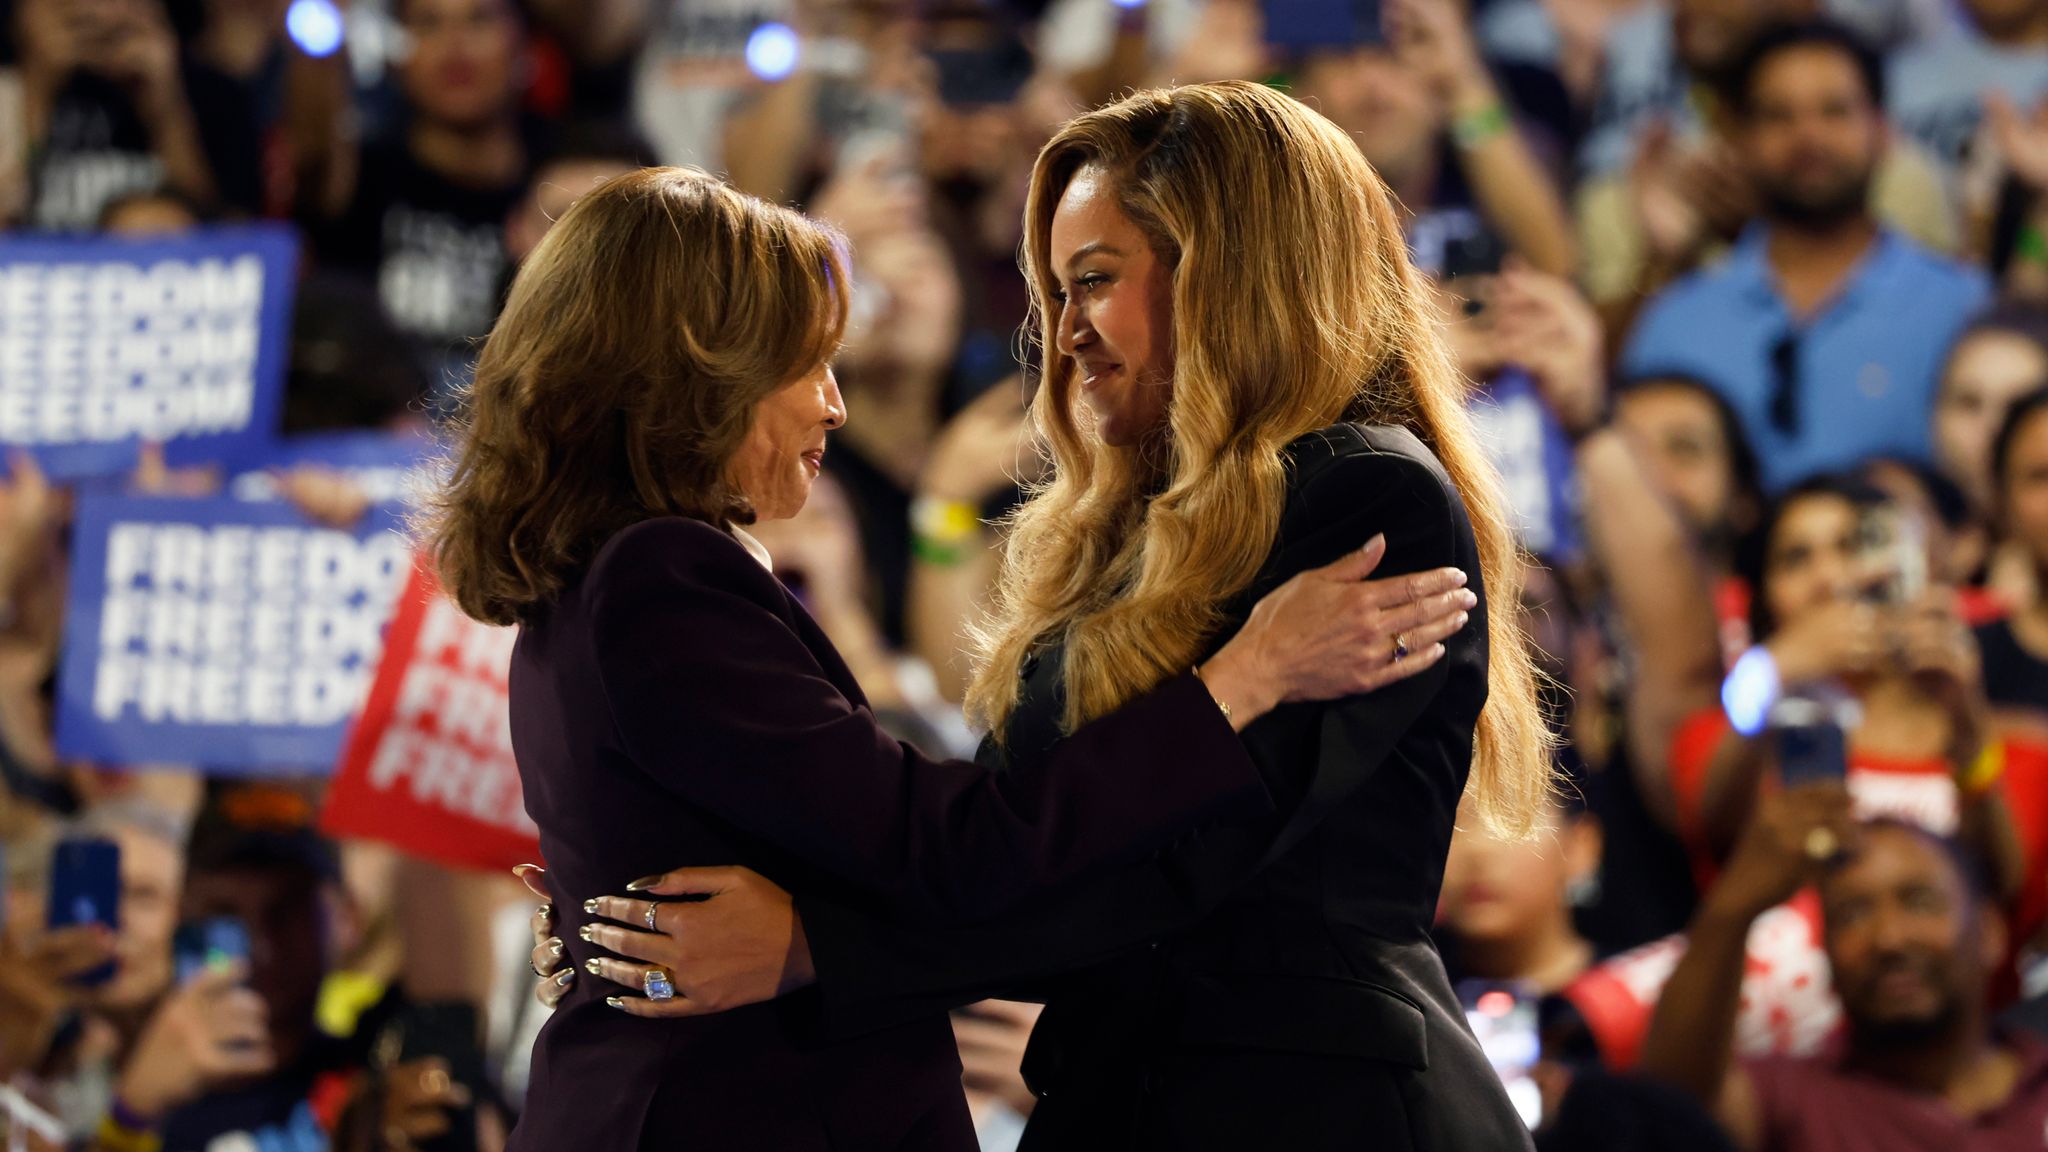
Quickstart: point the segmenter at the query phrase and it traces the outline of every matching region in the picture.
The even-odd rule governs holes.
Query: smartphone
[[[397,1033],[397,1056],[401,1062],[437,1056],[447,1062],[451,1080],[470,1089],[471,1105],[449,1111],[450,1129],[444,1135],[416,1143],[421,1152],[477,1152],[477,1101],[482,1096],[486,1081],[480,1017],[475,1005],[464,1001],[431,1001],[411,1004],[402,1009],[390,1027]]]
[[[176,983],[183,985],[202,973],[248,963],[251,955],[251,944],[248,929],[240,919],[231,917],[216,917],[180,924],[175,932],[173,947]]]
[[[1379,0],[1261,0],[1265,42],[1275,47],[1299,51],[1384,44]]]
[[[1542,1055],[1537,998],[1518,985],[1486,981],[1465,981],[1458,988],[1470,1027],[1525,1125],[1533,1131],[1542,1120],[1542,1095],[1531,1073]]]
[[[78,838],[62,841],[54,847],[47,903],[47,926],[53,929],[91,923],[103,924],[110,929],[118,929],[121,886],[119,846],[111,840]],[[100,986],[112,978],[116,967],[112,961],[77,977],[74,982],[87,987]]]
[[[1789,788],[1812,782],[1840,781],[1846,778],[1847,766],[1845,729],[1834,714],[1820,703],[1800,698],[1788,698],[1778,702],[1770,714],[1770,737],[1777,759],[1781,783]]]
[[[1882,606],[1899,606],[1916,602],[1925,594],[1929,580],[1927,546],[1917,517],[1898,507],[1883,505],[1864,510],[1858,521],[1859,554],[1867,577],[1863,592],[1867,599]]]

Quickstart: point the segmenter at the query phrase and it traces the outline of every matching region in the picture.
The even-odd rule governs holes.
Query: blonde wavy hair
[[[1031,291],[1030,335],[1043,353],[1043,380],[1031,410],[1052,467],[1008,522],[1007,548],[991,614],[976,636],[979,660],[966,702],[970,717],[1000,735],[1018,701],[1021,667],[1042,646],[1064,642],[1067,729],[1112,711],[1194,664],[1221,623],[1220,606],[1251,583],[1276,540],[1287,486],[1284,447],[1302,435],[1342,420],[1407,426],[1435,453],[1462,497],[1476,536],[1490,611],[1489,695],[1478,726],[1469,790],[1476,814],[1496,834],[1528,836],[1551,795],[1550,736],[1538,709],[1535,664],[1517,619],[1521,567],[1497,476],[1477,445],[1464,405],[1466,386],[1445,351],[1428,287],[1411,266],[1389,191],[1344,132],[1293,99],[1256,83],[1227,82],[1145,91],[1071,121],[1043,148],[1032,173],[1022,265]],[[1049,249],[1054,208],[1081,168],[1099,171],[1172,272],[1174,389],[1160,442],[1132,449],[1107,446],[1077,416],[1075,362],[1057,351],[1058,281]]]
[[[687,516],[721,527],[754,522],[754,510],[726,473],[761,401],[826,360],[838,345],[848,316],[848,282],[842,242],[837,234],[791,210],[748,196],[697,168],[645,168],[607,181],[579,197],[521,266],[503,311],[484,345],[454,429],[451,474],[427,501],[413,528],[431,552],[443,586],[466,614],[487,623],[510,624],[532,618],[576,579],[611,535],[633,523],[660,516]]]

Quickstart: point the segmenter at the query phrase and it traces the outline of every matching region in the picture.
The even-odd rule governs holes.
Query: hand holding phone
[[[111,932],[118,929],[121,886],[119,845],[106,839],[73,839],[60,842],[54,849],[46,909],[47,926],[52,930],[96,923]],[[73,983],[92,988],[106,983],[115,975],[116,965],[110,961],[73,978]]]

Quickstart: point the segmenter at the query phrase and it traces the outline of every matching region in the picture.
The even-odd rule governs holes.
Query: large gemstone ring
[[[643,973],[643,991],[646,998],[651,1001],[665,1001],[675,998],[676,992],[672,980],[664,970],[656,968]]]

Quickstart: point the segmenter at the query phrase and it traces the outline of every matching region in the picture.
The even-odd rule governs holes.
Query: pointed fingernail
[[[576,973],[575,969],[571,968],[563,971],[554,977],[554,982],[559,986],[565,988],[571,984],[575,977]]]
[[[606,1003],[613,1008],[623,1010],[625,1006],[622,997],[616,996],[607,996]]]
[[[583,911],[587,914],[597,914],[599,907],[597,899],[593,898],[583,902],[582,907]]]
[[[579,937],[585,942],[593,942],[593,927],[589,925],[585,925],[579,929]]]
[[[549,919],[553,918],[555,910],[552,902],[548,902],[541,905],[537,910],[540,916]]]
[[[1378,533],[1369,539],[1360,551],[1368,551],[1384,544],[1385,540],[1384,533]]]
[[[661,882],[664,877],[659,874],[638,879],[628,884],[625,890],[634,892],[641,891],[655,886]]]
[[[594,975],[601,975],[601,968],[600,961],[594,958],[586,961],[584,968]]]

